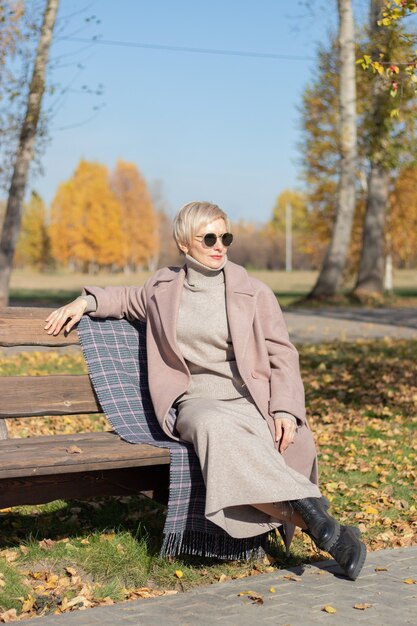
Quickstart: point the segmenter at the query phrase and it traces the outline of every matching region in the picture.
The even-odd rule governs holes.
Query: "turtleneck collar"
[[[213,269],[201,263],[187,254],[185,256],[185,261],[187,272],[186,280],[189,286],[197,288],[205,288],[219,284],[224,283],[224,276],[223,269],[227,262],[227,256],[225,256],[223,263],[219,268]]]

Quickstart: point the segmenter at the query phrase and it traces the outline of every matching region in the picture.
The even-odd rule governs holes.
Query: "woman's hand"
[[[290,444],[294,442],[295,435],[297,430],[297,426],[292,419],[282,417],[280,418],[275,418],[275,441],[280,442],[279,447],[279,452],[282,453],[287,449]]]
[[[46,324],[44,328],[48,334],[58,335],[68,320],[65,330],[68,334],[72,328],[81,318],[87,308],[87,300],[81,296],[75,300],[68,304],[52,312],[46,319]]]

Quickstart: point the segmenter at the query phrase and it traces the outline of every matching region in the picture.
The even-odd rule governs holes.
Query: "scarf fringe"
[[[183,532],[172,532],[164,535],[164,539],[160,552],[161,557],[171,556],[188,555],[217,558],[221,560],[245,560],[259,558],[264,556],[268,540],[269,533],[248,538],[233,538],[226,534],[220,532],[215,534],[196,531],[185,531]]]

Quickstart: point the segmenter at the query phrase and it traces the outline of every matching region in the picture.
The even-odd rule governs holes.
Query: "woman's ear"
[[[178,246],[181,251],[185,254],[189,253],[188,252],[188,246],[185,244],[179,243]]]

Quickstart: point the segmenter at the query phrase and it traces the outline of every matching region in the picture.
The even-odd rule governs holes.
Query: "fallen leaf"
[[[355,609],[361,610],[365,610],[373,606],[371,605],[373,604],[363,603],[358,603],[360,604],[356,604],[352,607]]]
[[[226,581],[227,579],[228,581],[228,577],[224,574],[223,573],[219,576],[218,581],[218,582],[222,583]]]
[[[66,451],[67,453],[72,454],[78,454],[82,453],[82,448],[81,450],[78,446],[72,445],[66,449]]]
[[[269,590],[271,593],[275,593],[276,591],[277,590],[273,587],[270,587]]]
[[[40,541],[39,540],[38,544],[41,549],[44,549],[49,550],[53,548],[56,542],[50,539],[44,539]]]
[[[22,613],[29,612],[31,611],[35,603],[35,597],[30,594],[29,594],[27,598],[23,601],[21,609]]]
[[[262,605],[264,602],[263,596],[260,594],[256,592],[252,591],[244,591],[246,592],[241,592],[237,595],[240,596],[246,596],[255,604]]]
[[[337,611],[335,608],[330,605],[325,605],[321,610],[327,613],[331,614],[335,614]]]
[[[91,607],[92,603],[84,596],[80,595],[67,602],[66,606],[68,607],[66,608],[71,608],[77,605],[78,604],[80,604],[85,607]]]
[[[0,614],[0,622],[5,623],[9,623],[16,620],[17,616],[17,610],[13,608]]]
[[[175,572],[175,576],[179,579],[181,579],[184,575],[182,571],[180,570],[176,570]]]
[[[78,572],[74,569],[76,568],[69,567],[65,567],[65,572],[71,576],[75,576],[77,573]]]
[[[5,550],[0,551],[0,556],[4,557],[8,563],[11,563],[15,561],[18,557],[17,551],[5,549]]]
[[[388,571],[388,568],[382,567],[376,567],[375,570],[376,572],[381,571]]]
[[[288,575],[284,575],[284,579],[290,580],[295,582],[299,582],[301,581],[301,577],[297,577],[296,575],[292,574]]]
[[[368,515],[378,515],[378,511],[375,507],[371,506],[367,506],[364,512]]]
[[[411,578],[408,578],[403,580],[403,583],[411,585],[409,584],[417,584],[417,581]]]

